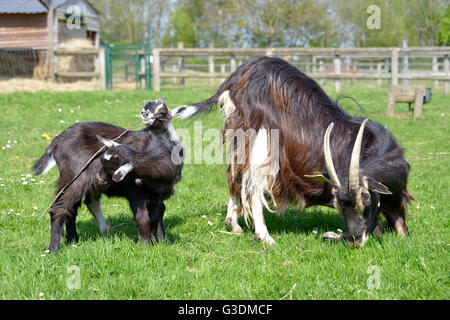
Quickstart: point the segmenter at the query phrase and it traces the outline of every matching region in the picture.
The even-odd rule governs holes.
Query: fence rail
[[[178,48],[153,48],[153,70],[154,90],[159,92],[162,78],[182,79],[187,78],[197,78],[222,79],[227,77],[235,70],[242,60],[258,56],[280,56],[294,64],[305,66],[305,73],[313,78],[323,80],[329,79],[334,81],[336,93],[340,91],[340,80],[369,79],[377,80],[380,85],[382,80],[387,80],[397,86],[400,80],[434,80],[437,87],[439,81],[443,81],[445,94],[448,94],[450,86],[450,76],[449,63],[450,47],[420,47],[398,48],[394,47],[386,48],[212,48],[184,48],[180,44]],[[416,63],[411,63],[411,66],[431,67],[423,70],[405,70],[405,57],[412,58],[432,58],[432,64],[422,62]],[[204,58],[207,62],[196,65],[192,63],[184,64],[184,60],[190,57]],[[165,66],[172,66],[171,72],[164,70]],[[403,70],[400,70],[400,59],[402,59]],[[192,70],[196,68],[206,69],[206,71]],[[221,59],[221,63],[215,64],[215,60]],[[215,71],[218,66],[221,72]],[[356,62],[363,59],[364,63]],[[229,61],[228,65],[222,61]],[[178,60],[174,61],[175,56]]]

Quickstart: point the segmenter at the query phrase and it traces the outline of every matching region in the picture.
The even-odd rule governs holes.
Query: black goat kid
[[[86,205],[99,224],[100,232],[110,232],[110,227],[103,215],[100,201],[101,195],[124,197],[128,200],[138,229],[138,233],[142,242],[149,243],[167,239],[163,224],[163,217],[165,209],[164,201],[174,193],[174,185],[181,179],[182,157],[172,157],[172,150],[176,145],[178,150],[184,150],[171,123],[172,114],[165,104],[165,98],[147,102],[141,113],[142,120],[146,128],[140,131],[127,131],[123,128],[102,122],[84,122],[73,125],[55,137],[43,155],[33,166],[35,175],[46,173],[57,164],[60,174],[57,184],[57,192],[71,181],[86,163],[104,144],[107,148],[103,153],[96,157],[77,179],[68,187],[51,208],[51,235],[49,251],[59,251],[60,243],[64,224],[66,225],[67,243],[79,241],[75,223],[77,212],[83,197]],[[117,141],[111,140],[124,133]]]

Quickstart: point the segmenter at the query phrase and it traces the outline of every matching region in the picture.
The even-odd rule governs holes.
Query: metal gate
[[[150,59],[151,53],[150,41],[146,43],[138,44],[113,44],[105,43],[105,68],[106,90],[121,89],[140,89],[144,88],[151,91],[151,63]]]

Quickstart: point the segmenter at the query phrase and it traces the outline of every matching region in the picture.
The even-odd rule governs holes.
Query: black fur
[[[177,142],[166,138],[167,133],[165,129],[170,123],[170,113],[165,106],[167,113],[158,115],[158,121],[152,121],[159,126],[148,125],[146,129],[139,131],[129,131],[116,141],[120,145],[108,148],[94,159],[81,175],[72,183],[51,208],[51,239],[49,249],[53,251],[58,251],[60,247],[60,239],[65,222],[67,233],[67,242],[78,241],[75,223],[78,208],[84,195],[87,206],[99,200],[102,193],[109,196],[124,197],[128,200],[136,222],[140,239],[145,243],[166,239],[163,223],[163,218],[165,207],[163,201],[169,198],[174,192],[174,186],[181,178],[182,164],[174,164],[171,159],[171,149]],[[41,158],[32,166],[36,175],[41,174],[53,157],[59,169],[60,175],[57,185],[58,192],[74,177],[85,164],[103,145],[96,136],[108,139],[114,139],[124,132],[124,128],[101,122],[85,122],[73,125],[57,136],[51,143]],[[114,172],[125,163],[133,164],[134,169],[118,183],[113,178]],[[148,110],[155,102],[150,102],[144,109]],[[109,160],[104,157],[105,153],[109,155]]]

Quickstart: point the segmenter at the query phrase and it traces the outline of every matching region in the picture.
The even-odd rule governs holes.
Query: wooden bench
[[[405,102],[410,104],[414,102],[414,109],[413,118],[415,119],[420,117],[422,113],[422,108],[426,94],[426,85],[416,84],[410,84],[406,85],[392,85],[389,87],[387,109],[386,115],[389,117],[393,117],[395,113],[395,102]]]

